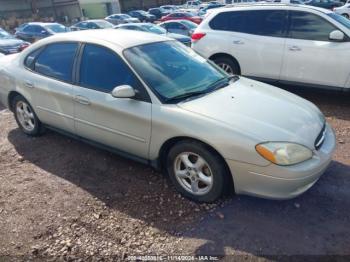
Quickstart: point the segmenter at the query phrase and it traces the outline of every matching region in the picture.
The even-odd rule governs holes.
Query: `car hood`
[[[0,47],[3,46],[14,46],[19,45],[23,43],[23,41],[15,38],[10,38],[8,39],[0,39]]]
[[[266,84],[244,78],[240,78],[239,80],[224,88],[220,89],[205,96],[185,102],[179,103],[178,106],[185,110],[201,115],[220,122],[230,126],[235,132],[239,132],[257,140],[258,143],[268,141],[282,141],[299,143],[313,149],[315,140],[323,127],[325,120],[322,114],[316,106],[304,99],[288,92]]]

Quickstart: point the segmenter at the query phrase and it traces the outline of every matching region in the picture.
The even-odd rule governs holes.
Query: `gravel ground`
[[[181,198],[161,175],[148,167],[95,148],[49,131],[43,137],[31,138],[23,135],[16,126],[12,113],[0,106],[0,258],[25,260],[29,259],[96,260],[121,260],[135,254],[190,254],[241,255],[242,260],[249,258],[269,260],[269,255],[346,255],[350,255],[350,101],[349,96],[310,92],[298,93],[317,104],[324,113],[336,132],[338,143],[334,160],[327,172],[314,187],[301,197],[288,201],[271,201],[242,196],[233,196],[213,204],[197,204]]]

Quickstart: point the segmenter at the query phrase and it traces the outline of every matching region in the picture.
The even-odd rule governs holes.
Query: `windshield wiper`
[[[196,96],[198,96],[203,95],[208,93],[208,90],[204,90],[206,91],[195,91],[182,94],[169,98],[166,99],[166,102],[168,102],[180,100],[190,98]]]
[[[172,97],[165,100],[167,102],[175,101],[179,100],[186,99],[193,97],[207,94],[229,85],[230,81],[234,79],[236,82],[239,78],[239,76],[233,75],[231,76],[230,76],[219,79],[211,84],[206,90],[196,91],[189,92]],[[225,79],[225,83],[224,81]]]
[[[239,78],[239,76],[234,75],[230,75],[230,76],[222,78],[218,80],[211,84],[208,88],[211,91],[209,92],[215,91],[224,87],[228,86],[231,80],[237,81]]]

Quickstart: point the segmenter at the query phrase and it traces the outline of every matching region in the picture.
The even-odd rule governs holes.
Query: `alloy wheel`
[[[23,129],[29,132],[33,131],[35,127],[36,124],[35,121],[34,113],[32,111],[30,107],[26,102],[22,101],[18,101],[16,105],[16,112],[18,120],[20,123]]]
[[[227,73],[231,75],[235,74],[233,72],[233,71],[232,67],[229,65],[225,63],[218,63],[218,66],[222,69]]]
[[[183,152],[176,157],[174,163],[174,170],[175,176],[180,185],[187,191],[195,195],[204,195],[208,193],[211,189],[213,185],[213,175],[211,169],[209,165],[200,155],[190,152]]]

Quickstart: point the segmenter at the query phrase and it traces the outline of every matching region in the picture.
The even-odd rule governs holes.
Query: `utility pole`
[[[37,12],[37,4],[36,0],[31,0],[30,3],[31,10],[33,14],[36,14]]]
[[[54,0],[51,0],[51,5],[54,12],[54,17],[55,21],[57,21],[58,15],[57,16],[57,11],[55,5]]]

